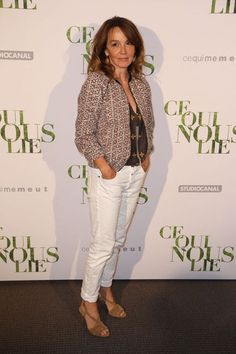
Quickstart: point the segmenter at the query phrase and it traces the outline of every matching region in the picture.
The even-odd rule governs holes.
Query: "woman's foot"
[[[98,311],[97,304],[96,302],[90,302],[82,300],[81,304],[79,308],[80,313],[84,319],[86,323],[88,331],[93,335],[95,336],[104,337],[108,337],[110,334],[108,327],[100,320],[100,316]]]
[[[122,318],[126,317],[126,313],[123,307],[115,302],[115,300],[112,293],[111,287],[101,287],[100,290],[100,300],[102,300],[105,304],[107,308],[109,315],[112,315],[110,316],[118,318]]]

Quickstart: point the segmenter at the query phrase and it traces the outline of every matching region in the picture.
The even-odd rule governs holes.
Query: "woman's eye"
[[[117,47],[118,45],[118,43],[114,42],[110,45],[113,47]]]

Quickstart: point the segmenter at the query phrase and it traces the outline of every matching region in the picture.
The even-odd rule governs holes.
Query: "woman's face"
[[[108,33],[107,45],[106,48],[105,53],[108,57],[109,55],[110,63],[114,66],[116,70],[128,68],[128,67],[132,62],[135,55],[135,46],[132,44],[130,42],[124,34],[119,27],[113,27]]]

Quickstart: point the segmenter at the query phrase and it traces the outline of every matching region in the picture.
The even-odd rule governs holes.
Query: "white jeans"
[[[100,287],[110,287],[115,273],[120,249],[125,243],[127,231],[130,224],[136,208],[140,190],[143,184],[146,174],[141,166],[124,166],[116,175],[113,179],[103,179],[99,169],[89,167],[88,196],[92,229],[92,235],[81,292],[82,299],[91,302],[96,302]]]

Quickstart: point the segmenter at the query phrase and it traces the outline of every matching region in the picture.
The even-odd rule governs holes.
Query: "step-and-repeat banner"
[[[235,44],[236,22],[236,0],[149,0],[142,2],[121,0],[115,4],[109,0],[92,1],[72,0],[0,0],[0,280],[82,279],[89,244],[90,230],[87,197],[87,164],[76,148],[74,142],[74,126],[76,117],[78,93],[85,78],[90,55],[90,45],[96,31],[103,21],[115,15],[127,17],[137,25],[144,39],[146,50],[144,72],[151,86],[155,120],[155,150],[152,156],[152,165],[140,194],[137,210],[125,247],[121,251],[116,277],[120,279],[236,279],[235,252],[236,217],[235,213],[236,179],[235,157],[236,153],[236,51]]]

